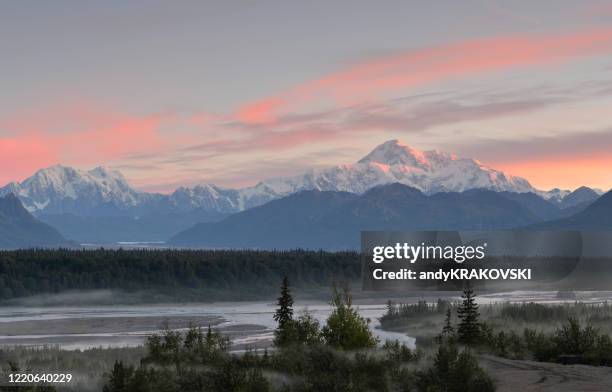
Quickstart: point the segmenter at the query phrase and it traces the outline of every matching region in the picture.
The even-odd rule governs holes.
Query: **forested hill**
[[[273,298],[284,275],[288,276],[294,287],[306,289],[329,287],[332,281],[353,281],[359,279],[360,267],[358,254],[352,252],[282,251],[142,250],[75,250],[60,249],[56,250],[28,250],[0,251],[0,300],[46,293],[58,293],[71,290],[115,289],[130,291],[149,291],[155,293],[166,293],[176,296],[182,292],[201,293],[203,297],[195,298],[201,300]]]

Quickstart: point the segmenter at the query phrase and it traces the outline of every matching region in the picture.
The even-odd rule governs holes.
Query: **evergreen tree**
[[[125,392],[129,391],[130,387],[130,381],[134,373],[134,369],[130,366],[125,366],[122,361],[116,361],[110,374],[107,384],[103,388],[103,392]]]
[[[454,342],[455,338],[455,329],[452,324],[452,314],[450,306],[446,309],[446,314],[443,327],[441,332],[436,336],[435,341],[439,344],[443,344],[450,343]]]
[[[280,329],[283,326],[293,318],[293,299],[290,292],[289,286],[289,282],[287,276],[284,276],[281,288],[281,292],[280,297],[277,298],[277,305],[279,306],[274,315],[274,319],[278,324]]]
[[[446,313],[445,321],[444,326],[442,331],[442,335],[446,337],[451,337],[454,335],[455,331],[453,326],[452,325],[452,318],[451,309],[452,308],[448,307]]]
[[[277,300],[278,307],[273,317],[278,324],[278,326],[275,332],[275,344],[279,346],[287,345],[292,342],[295,334],[294,332],[293,317],[293,299],[289,287],[289,282],[287,276],[284,276],[281,288],[281,293]]]
[[[477,343],[480,336],[480,330],[478,306],[475,300],[475,294],[468,281],[464,288],[462,296],[463,299],[461,304],[457,310],[458,316],[460,320],[458,327],[458,338],[459,342],[469,345],[472,345]]]
[[[417,372],[416,390],[427,392],[433,391],[458,392],[491,392],[496,390],[492,380],[478,364],[477,359],[468,350],[460,351],[454,341],[447,341],[439,346],[432,367],[425,371]]]

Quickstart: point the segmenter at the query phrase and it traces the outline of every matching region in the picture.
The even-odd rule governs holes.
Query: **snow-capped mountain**
[[[360,195],[373,188],[394,183],[398,183],[414,188],[427,196],[442,192],[460,192],[472,189],[482,189],[513,194],[532,192],[549,201],[552,208],[581,209],[598,197],[599,191],[585,188],[572,192],[557,189],[545,192],[534,189],[525,179],[508,175],[469,158],[460,158],[441,151],[420,151],[396,140],[390,140],[380,145],[355,163],[339,165],[323,169],[312,169],[299,176],[264,180],[251,187],[231,189],[208,184],[179,188],[169,195],[141,192],[132,188],[120,172],[101,167],[86,171],[58,165],[40,170],[20,183],[14,182],[0,188],[0,197],[13,192],[33,215],[56,228],[66,237],[84,243],[106,243],[120,241],[162,241],[200,222],[215,222],[231,214],[252,208],[303,191],[341,191]]]
[[[525,179],[508,175],[485,165],[474,159],[462,158],[441,151],[420,151],[397,140],[390,140],[376,147],[356,163],[339,165],[323,169],[312,169],[298,176],[265,180],[252,187],[237,189],[229,189],[210,184],[179,188],[169,195],[140,192],[131,187],[121,173],[101,167],[85,171],[59,165],[40,170],[31,177],[20,183],[12,183],[0,189],[0,196],[11,192],[16,194],[28,210],[36,214],[52,214],[71,213],[84,216],[103,216],[111,213],[136,217],[148,213],[188,212],[193,210],[212,211],[226,214],[244,210],[304,190],[343,191],[360,194],[374,187],[392,183],[400,183],[417,189],[426,194],[442,192],[459,192],[475,188],[518,193],[532,192],[558,203],[571,192],[556,189],[548,192],[537,190]]]
[[[174,209],[178,211],[187,211],[200,208],[206,210],[219,211],[217,212],[229,213],[241,210],[240,205],[240,192],[236,190],[219,187],[211,184],[205,184],[192,187],[180,187],[168,196],[168,204]]]
[[[562,202],[562,200],[572,192],[571,190],[555,188],[552,189],[547,191],[538,191],[537,194],[541,196],[543,198],[550,201],[555,204],[558,204]]]
[[[47,213],[64,213],[68,212],[77,214],[92,215],[126,212],[152,199],[154,195],[138,192],[129,186],[126,180],[120,172],[101,167],[86,171],[60,165],[56,165],[38,171],[32,176],[20,183],[13,182],[0,189],[0,195],[14,193],[21,201],[27,210],[34,213],[43,211]]]
[[[255,207],[296,191],[290,191],[286,192],[282,186],[274,189],[263,183],[260,183],[253,187],[238,189],[225,188],[210,184],[197,185],[193,187],[180,187],[171,194],[168,198],[168,206],[171,210],[182,211],[187,211],[197,208],[225,213],[231,213]]]
[[[288,194],[307,189],[346,191],[360,194],[376,186],[392,183],[399,183],[413,187],[427,194],[449,191],[456,192],[477,188],[521,193],[537,191],[525,179],[508,175],[488,167],[474,159],[460,158],[448,153],[437,151],[419,151],[397,140],[390,140],[378,146],[356,163],[336,166],[328,169],[308,171],[305,175],[293,178],[264,181],[262,184],[278,193]]]
[[[436,151],[419,151],[397,140],[390,140],[378,146],[356,163],[339,165],[324,169],[312,169],[299,176],[264,180],[255,186],[235,190],[223,188],[208,184],[190,188],[182,187],[176,190],[170,197],[171,204],[180,209],[187,207],[212,208],[221,212],[232,212],[244,210],[303,190],[342,191],[360,194],[376,186],[394,183],[399,183],[416,188],[427,194],[448,191],[458,192],[475,188],[522,193],[537,191],[524,179],[507,175],[488,167],[473,159],[458,158],[452,154]]]

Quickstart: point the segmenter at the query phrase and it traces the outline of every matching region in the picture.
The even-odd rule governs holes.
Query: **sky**
[[[491,167],[525,178],[540,189],[573,188],[584,185],[608,190],[612,187],[612,1],[495,1],[491,0],[439,1],[226,1],[24,1],[0,3],[0,185],[25,179],[37,170],[57,163],[84,169],[104,165],[121,171],[137,189],[167,193],[179,186],[209,183],[231,187],[249,186],[267,178],[300,174],[308,169],[355,162],[385,140],[398,139],[420,150],[437,149],[476,159]]]

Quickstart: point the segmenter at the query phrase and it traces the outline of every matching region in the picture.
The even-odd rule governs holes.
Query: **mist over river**
[[[132,347],[142,345],[148,335],[160,331],[165,322],[172,330],[185,330],[191,325],[198,325],[205,328],[209,325],[230,337],[233,351],[240,351],[246,348],[263,348],[271,346],[276,323],[272,318],[277,305],[270,301],[230,302],[174,304],[63,306],[0,306],[0,346],[56,346],[62,349],[71,350],[98,347]],[[483,294],[476,298],[482,304],[513,302],[559,303],[576,301],[598,303],[612,300],[612,292],[576,292],[569,298],[547,291],[537,292],[515,291],[516,292]],[[386,340],[398,340],[411,347],[415,347],[415,339],[403,333],[380,330],[379,318],[386,312],[386,301],[382,299],[363,299],[356,305],[361,315],[371,320],[370,328],[382,343]],[[295,318],[306,309],[323,325],[331,311],[331,306],[324,302],[297,302],[294,306]],[[393,302],[415,302],[422,298],[433,303],[432,293],[423,292],[424,297],[412,296],[405,298],[395,298]],[[453,301],[460,300],[456,293],[436,293]]]
[[[210,325],[228,335],[232,341],[232,350],[239,351],[248,347],[259,348],[271,346],[276,322],[272,319],[276,306],[273,302],[218,302],[220,303],[139,305],[105,306],[35,307],[0,307],[0,346],[12,346],[17,345],[38,346],[51,345],[70,350],[98,347],[121,347],[142,345],[148,335],[159,331],[166,321],[171,329],[184,330],[191,324],[204,326]],[[398,340],[414,348],[415,340],[405,334],[380,330],[378,318],[386,312],[386,303],[376,303],[357,306],[361,315],[371,320],[370,327],[381,342],[388,340]],[[331,307],[324,303],[298,303],[294,307],[296,317],[306,308],[323,325],[331,311]]]

